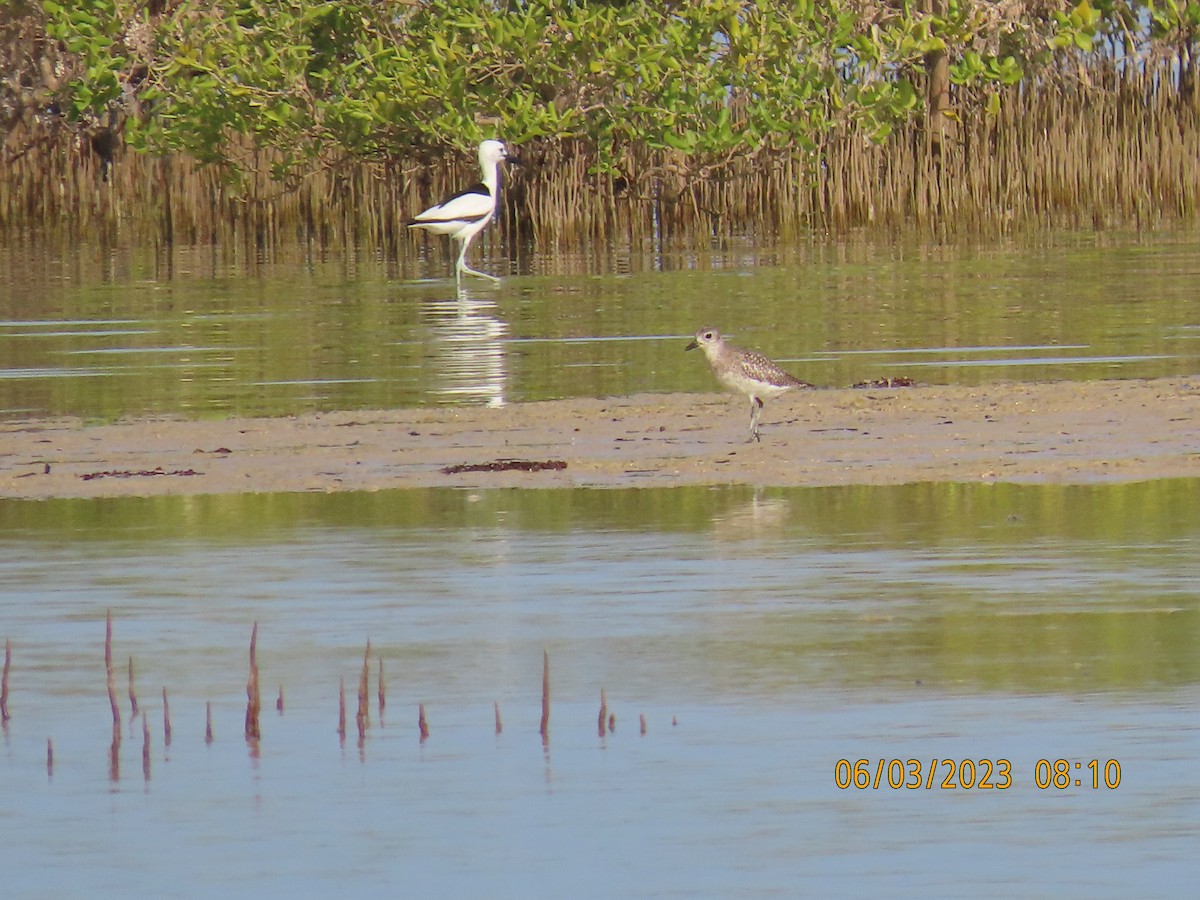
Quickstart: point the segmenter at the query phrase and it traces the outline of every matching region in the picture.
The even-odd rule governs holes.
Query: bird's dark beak
[[[696,349],[700,346],[697,341],[693,340],[684,348],[685,352]]]
[[[524,161],[519,157],[513,154],[508,154],[510,155],[506,155],[505,160],[508,164],[520,166],[524,165]]]

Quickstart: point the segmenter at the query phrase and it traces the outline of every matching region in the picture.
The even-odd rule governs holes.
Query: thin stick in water
[[[647,729],[645,713],[639,715],[640,721],[640,734],[645,736]]]
[[[120,779],[120,752],[121,738],[119,726],[114,725],[112,744],[110,745],[109,770],[110,781],[114,784],[118,783]]]
[[[419,717],[418,721],[421,743],[425,742],[429,736],[429,731],[424,703],[419,703]]]
[[[500,707],[498,701],[494,703],[495,731],[496,736],[502,734],[502,723]]]
[[[261,738],[259,715],[261,703],[259,688],[259,676],[256,658],[257,622],[253,626],[249,652],[249,662],[250,672],[246,690],[248,699],[245,721],[245,739],[255,741]]]
[[[549,736],[550,704],[550,667],[548,651],[544,649],[543,666],[542,693],[542,712],[540,726],[540,734],[545,741]]]
[[[172,732],[171,726],[168,696],[165,685],[162,690],[164,730],[164,746],[170,748]]]
[[[116,696],[115,684],[112,661],[112,623],[111,610],[107,610],[106,617],[105,658],[107,690],[113,718],[114,743],[119,743],[121,722],[120,711]]]
[[[384,676],[384,665],[381,657],[378,662],[378,676],[377,680],[378,710],[381,727],[383,724],[384,714],[386,703]]]
[[[47,773],[48,777],[52,777],[53,773],[54,755],[52,738],[47,737]]]
[[[598,719],[598,737],[605,737],[605,731],[607,715],[607,709],[605,689],[601,687],[600,700],[600,707]]]
[[[284,692],[282,684],[280,684],[276,702],[276,708],[278,713],[282,715],[284,708]]]
[[[370,640],[368,639],[366,645],[359,682],[358,695],[358,705],[356,715],[356,722],[360,740],[365,739],[365,731],[369,724],[369,666]]]
[[[341,740],[344,741],[346,733],[346,708],[344,678],[339,680],[339,714],[337,732]]]
[[[151,765],[150,736],[147,719],[143,716],[143,739],[142,758],[144,779],[148,782],[151,776]]]
[[[11,664],[11,642],[6,638],[5,645],[5,655],[2,673],[0,676],[0,722],[6,723],[10,718],[8,707],[8,689],[9,675]]]
[[[213,741],[212,716],[211,701],[206,703],[206,718],[205,741],[206,745],[210,745]]]
[[[130,655],[128,663],[128,694],[131,706],[131,721],[137,717],[139,711],[134,679],[134,670],[133,657]]]

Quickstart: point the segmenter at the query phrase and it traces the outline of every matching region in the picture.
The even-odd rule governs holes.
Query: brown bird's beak
[[[700,346],[696,340],[692,340],[692,341],[684,348],[685,352],[696,349]]]

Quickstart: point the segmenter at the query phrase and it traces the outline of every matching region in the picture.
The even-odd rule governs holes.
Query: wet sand
[[[744,398],[723,394],[660,394],[513,404],[502,408],[450,408],[316,413],[280,418],[231,418],[222,420],[142,419],[93,426],[74,419],[8,421],[0,423],[0,497],[37,499],[220,493],[373,490],[413,487],[654,487],[706,484],[783,486],[904,483],[917,481],[1086,483],[1200,476],[1200,377],[1096,382],[819,390],[793,393],[766,404],[761,443],[748,444],[749,407]]]

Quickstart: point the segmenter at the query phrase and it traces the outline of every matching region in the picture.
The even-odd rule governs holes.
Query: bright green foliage
[[[1158,0],[1149,4],[1152,30],[1154,36],[1174,44],[1194,47],[1200,40],[1200,0]]]
[[[1101,21],[1101,13],[1087,0],[1080,0],[1077,6],[1067,11],[1055,11],[1054,17],[1059,29],[1057,34],[1053,35],[1049,42],[1052,49],[1060,49],[1069,47],[1073,44],[1082,52],[1090,52]]]
[[[122,74],[127,66],[122,37],[126,24],[136,21],[136,7],[133,3],[114,0],[43,0],[42,6],[46,19],[45,29],[47,37],[60,42],[68,54],[74,58],[73,76],[67,80],[66,90],[69,100],[66,111],[71,120],[77,120],[91,113],[99,113],[122,97]]]
[[[574,140],[590,150],[600,171],[627,173],[634,150],[678,151],[681,166],[694,171],[765,152],[811,154],[837,134],[856,133],[880,141],[925,110],[925,67],[931,54],[947,53],[958,100],[995,113],[999,89],[1052,70],[1057,55],[1091,53],[1097,40],[1126,40],[1130,34],[1195,46],[1200,2],[1099,0],[1036,4],[1042,15],[1005,21],[983,0],[873,4],[848,0],[683,0],[679,2],[552,0],[428,0],[403,4],[394,0],[174,0],[153,24],[153,48],[141,59],[129,60],[124,35],[145,6],[132,0],[44,0],[47,35],[80,60],[79,75],[64,89],[74,116],[99,112],[135,86],[142,111],[126,125],[127,140],[140,149],[181,150],[238,174],[270,158],[277,179],[351,160],[435,153],[497,135],[514,142]],[[147,74],[134,83],[135,65]]]

